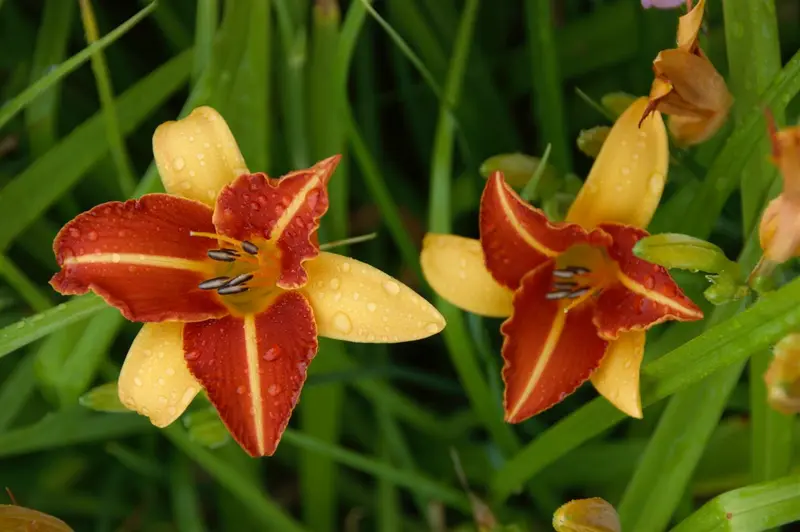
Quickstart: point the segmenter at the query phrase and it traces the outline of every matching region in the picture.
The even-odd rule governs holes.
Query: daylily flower
[[[791,258],[800,255],[800,127],[792,127],[777,132],[771,113],[767,117],[772,145],[772,158],[783,176],[783,192],[769,203],[762,216],[760,227],[760,242],[764,253],[764,257],[758,268],[758,272],[768,273],[775,265],[785,262]]]
[[[696,320],[702,318],[702,311],[684,295],[665,269],[637,258],[631,250],[637,241],[649,234],[645,231],[662,194],[668,163],[668,146],[665,128],[659,112],[646,119],[639,130],[637,122],[648,102],[643,97],[632,104],[615,123],[564,223],[551,223],[541,211],[525,203],[505,182],[499,171],[490,178],[483,193],[480,210],[480,241],[448,235],[427,235],[421,259],[425,276],[437,292],[450,302],[476,314],[495,317],[511,316],[502,324],[505,392],[504,403],[506,421],[518,423],[556,404],[590,378],[598,391],[623,412],[635,417],[642,417],[639,390],[639,368],[643,354],[646,328],[666,320]]]
[[[620,532],[621,526],[618,514],[612,505],[603,499],[595,497],[595,498],[573,500],[559,507],[554,514],[552,523],[556,532]]]
[[[657,110],[670,115],[669,128],[677,143],[681,145],[692,145],[700,143],[713,136],[724,123],[733,101],[723,78],[717,71],[699,46],[698,36],[703,20],[705,0],[700,0],[696,6],[678,20],[677,48],[661,51],[653,62],[655,77],[650,94],[650,103],[643,114],[645,116]],[[687,5],[691,8],[691,0],[687,0]]]
[[[124,405],[150,418],[153,424],[162,428],[178,418],[202,388],[234,438],[251,456],[272,455],[290,418],[306,376],[307,367],[318,351],[318,335],[356,342],[401,342],[428,337],[444,328],[444,320],[435,308],[397,280],[359,261],[318,250],[316,229],[328,206],[326,186],[339,160],[338,156],[321,161],[309,169],[292,172],[277,180],[260,173],[250,174],[227,124],[215,110],[201,107],[183,120],[162,124],[152,138],[155,157],[167,194],[149,194],[137,200],[101,204],[69,222],[56,237],[54,248],[61,270],[50,282],[62,294],[97,293],[129,319],[146,323],[131,346],[119,378],[119,396]]]

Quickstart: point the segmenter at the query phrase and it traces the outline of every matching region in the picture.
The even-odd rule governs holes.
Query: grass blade
[[[112,160],[116,170],[119,187],[123,195],[127,197],[132,193],[135,185],[134,171],[129,158],[119,124],[118,114],[115,106],[113,90],[107,64],[102,49],[96,49],[91,56],[91,65],[95,80],[105,124],[105,128]],[[80,0],[80,7],[87,44],[90,46],[99,40],[99,32],[90,0]]]
[[[154,10],[157,2],[152,2],[114,30],[96,42],[70,58],[28,87],[20,94],[0,107],[0,129],[20,111],[40,95],[55,84],[62,78],[76,69],[88,60],[98,50],[102,50],[114,42],[137,24]]]
[[[43,312],[52,307],[52,303],[50,299],[49,294],[40,289],[35,283],[28,278],[26,274],[7,257],[0,255],[0,275],[19,295],[32,309],[38,312]]]

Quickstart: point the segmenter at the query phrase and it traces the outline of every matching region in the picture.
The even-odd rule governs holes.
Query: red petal
[[[552,289],[554,264],[550,260],[525,276],[514,297],[514,313],[502,326],[501,331],[505,337],[502,352],[505,363],[503,370],[505,389],[504,407],[507,421],[515,423],[520,422],[558,403],[580,386],[599,365],[603,357],[607,342],[599,338],[592,322],[593,306],[591,299],[565,312],[566,302],[546,300],[544,295]]]
[[[301,263],[318,255],[319,247],[313,236],[319,225],[319,220],[328,208],[327,184],[341,157],[335,156],[320,162],[310,169],[293,172],[278,179],[272,179],[263,174],[242,175],[223,190],[218,199],[213,221],[219,232],[238,240],[262,241],[267,240],[276,246],[280,261],[281,272],[277,285],[286,289],[299,288],[307,282],[307,275]]]
[[[640,259],[633,254],[633,247],[636,242],[649,234],[645,231],[638,228],[616,224],[600,224],[600,228],[613,236],[613,244],[607,247],[608,254],[616,263],[619,269],[617,276],[618,281],[602,291],[598,299],[594,321],[601,336],[609,340],[617,338],[621,332],[636,330],[645,330],[654,325],[669,320],[690,321],[702,319],[704,313],[682,291],[665,268]]]
[[[230,317],[185,325],[184,331],[184,346],[188,368],[203,386],[226,426],[238,443],[252,456],[272,455],[289,420],[306,378],[306,368],[317,352],[316,328],[311,308],[306,299],[297,292],[285,292],[278,296],[266,310],[259,314],[238,318]]]
[[[555,257],[574,245],[588,243],[595,245],[604,245],[607,240],[602,232],[594,231],[588,234],[580,225],[568,223],[551,223],[542,212],[523,201],[505,182],[502,172],[494,172],[488,180],[482,196],[480,210],[480,238],[485,257],[487,269],[500,284],[515,290],[519,285],[523,276],[547,260]]]
[[[190,236],[190,231],[214,232],[211,209],[201,203],[165,194],[151,194],[135,200],[102,204],[76,217],[61,230],[54,241],[54,251],[61,271],[52,278],[51,285],[62,294],[82,294],[92,290],[121,311],[126,318],[134,321],[155,322],[169,320],[196,321],[222,316],[227,311],[214,294],[197,288],[199,283],[213,275],[213,266],[206,256],[206,251],[216,245],[216,241]]]

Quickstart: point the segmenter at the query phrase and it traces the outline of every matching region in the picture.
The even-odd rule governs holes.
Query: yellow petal
[[[153,151],[162,181],[167,192],[205,203],[213,207],[220,189],[240,175],[249,172],[236,142],[226,122],[217,111],[209,107],[201,107],[194,110],[186,118],[161,124],[156,130],[153,136]]]
[[[602,222],[615,222],[645,228],[652,218],[660,200],[666,178],[669,158],[667,133],[660,112],[654,112],[642,121],[641,128],[637,125],[648,105],[647,98],[638,98],[617,120],[604,143],[587,179],[567,214],[567,221],[578,223],[587,228],[591,228]]]
[[[678,48],[693,52],[697,44],[697,38],[702,25],[704,13],[705,0],[699,0],[696,6],[686,14],[679,18],[677,37],[677,42]]]
[[[155,427],[166,427],[182,414],[202,387],[190,373],[185,363],[182,336],[183,324],[175,322],[146,323],[136,337],[127,355],[119,377],[118,387],[120,400],[126,407],[148,417]]]
[[[445,320],[435,308],[412,290],[380,270],[354,259],[323,251],[317,258],[304,263],[309,279],[302,291],[308,299],[313,309],[319,336],[355,342],[370,342],[391,343],[418,340],[440,332],[445,327]]]
[[[637,418],[642,418],[642,412],[639,381],[641,364],[645,345],[645,331],[631,331],[620,335],[618,339],[610,342],[600,366],[591,376],[591,381],[597,391],[617,408],[630,416]]]
[[[427,234],[424,239],[421,260],[422,271],[428,282],[439,295],[453,304],[472,313],[490,317],[506,317],[511,315],[513,292],[497,283],[485,267],[482,249],[479,240],[450,235],[434,234]]]
[[[600,498],[591,498],[570,501],[556,510],[552,522],[554,529],[558,532],[620,532],[621,528],[620,522],[617,512],[611,504]]]

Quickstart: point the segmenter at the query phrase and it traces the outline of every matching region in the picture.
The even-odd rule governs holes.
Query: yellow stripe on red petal
[[[518,287],[523,276],[544,262],[555,257],[573,245],[588,242],[588,234],[577,224],[552,224],[543,213],[523,201],[505,181],[502,172],[494,172],[488,179],[481,199],[480,212],[480,237],[487,268],[497,282],[513,290]]]
[[[422,270],[427,281],[438,294],[451,303],[463,309],[476,314],[491,317],[508,317],[512,312],[513,291],[497,283],[486,268],[482,248],[479,240],[450,235],[436,234],[426,234],[420,258]]]
[[[145,324],[137,335],[128,352],[118,380],[118,390],[120,401],[128,408],[148,417],[154,426],[164,427],[170,424],[182,414],[202,388],[189,371],[184,360],[183,339],[183,324],[175,322]]]
[[[317,352],[317,334],[312,310],[307,300],[298,292],[285,292],[276,297],[267,309],[257,315],[247,315],[242,318],[227,317],[217,320],[186,324],[184,334],[184,345],[186,361],[190,371],[204,387],[210,400],[234,438],[248,454],[255,457],[273,454],[288,423],[306,378],[307,367]]]
[[[607,247],[608,256],[617,264],[616,282],[603,289],[597,301],[595,323],[601,336],[607,339],[616,339],[620,333],[637,330],[645,330],[654,325],[668,320],[691,321],[703,319],[702,310],[689,299],[671,277],[666,269],[638,258],[633,253],[633,247],[637,241],[648,235],[645,230],[614,224],[600,224],[600,228],[612,236],[614,240],[613,244]]]
[[[127,318],[134,321],[154,322],[168,320],[196,321],[224,315],[226,310],[215,294],[199,289],[197,285],[214,274],[213,265],[205,254],[216,242],[190,236],[191,231],[213,231],[210,209],[201,203],[165,194],[151,194],[136,200],[106,203],[76,217],[61,230],[54,241],[54,251],[61,270],[51,279],[51,285],[62,294],[82,294],[92,290],[118,309]]]
[[[305,264],[309,278],[308,284],[301,289],[312,306],[319,336],[355,342],[395,343],[422,339],[438,333],[445,327],[445,320],[436,308],[408,287],[378,269],[354,259],[331,253],[321,252],[319,256]]]
[[[258,244],[265,241],[273,246],[279,257],[281,272],[276,284],[281,288],[294,289],[303,286],[307,281],[307,275],[302,265],[304,261],[317,256],[319,250],[315,234],[321,217],[328,208],[327,184],[338,163],[340,155],[321,161],[310,169],[292,172],[279,179],[272,179],[263,174],[244,175],[223,190],[219,197],[214,215],[214,223],[220,233],[238,240],[248,240]]]
[[[642,418],[642,411],[640,389],[640,368],[644,352],[646,335],[644,331],[630,331],[619,335],[618,339],[609,342],[605,355],[599,367],[591,376],[591,381],[597,391],[617,408],[631,417]]]
[[[648,99],[639,98],[617,119],[599,153],[581,190],[570,208],[566,219],[589,229],[603,222],[612,222],[644,227],[648,225],[660,201],[667,174],[669,157],[667,132],[660,113],[656,111],[642,119],[648,107]]]
[[[502,374],[505,385],[504,407],[506,421],[518,423],[551,407],[565,398],[587,380],[600,363],[604,355],[607,342],[599,338],[592,322],[593,306],[589,300],[565,313],[563,301],[548,300],[544,297],[552,288],[554,266],[552,262],[547,262],[524,277],[521,285],[514,296],[514,314],[503,324],[501,331],[505,337],[502,352],[505,363]]]
[[[222,187],[230,183],[240,175],[249,173],[242,155],[234,138],[224,119],[217,111],[209,107],[200,107],[192,111],[185,119],[163,123],[157,128],[153,136],[153,151],[158,169],[165,188],[169,193],[202,202],[212,207]]]

